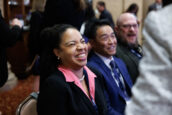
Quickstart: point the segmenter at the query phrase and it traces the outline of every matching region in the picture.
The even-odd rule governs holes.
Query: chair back
[[[36,104],[37,102],[38,93],[37,92],[33,92],[24,100],[23,100],[17,108],[16,113],[16,115],[37,115],[36,105],[38,104]]]

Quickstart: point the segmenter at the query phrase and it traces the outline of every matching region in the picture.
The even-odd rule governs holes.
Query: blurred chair
[[[21,102],[16,111],[16,115],[37,115],[36,106],[38,94],[37,92],[32,92],[26,99]]]

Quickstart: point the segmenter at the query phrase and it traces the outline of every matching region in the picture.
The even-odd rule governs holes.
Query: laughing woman
[[[70,25],[61,24],[63,25],[57,25],[53,27],[44,29],[42,32],[41,37],[43,42],[42,46],[43,50],[42,51],[40,60],[41,68],[41,83],[37,106],[38,114],[41,115],[104,115],[107,113],[106,104],[103,92],[103,87],[101,77],[97,76],[86,67],[88,49],[83,37],[81,35],[77,29]]]

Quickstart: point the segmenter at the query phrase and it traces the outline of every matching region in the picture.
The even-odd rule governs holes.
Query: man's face
[[[119,20],[119,23],[117,24],[116,31],[118,37],[119,37],[118,39],[122,42],[132,46],[133,45],[137,44],[138,28],[137,20],[136,19],[132,14],[126,13],[124,14],[122,14]]]
[[[102,6],[98,4],[97,5],[96,7],[97,9],[100,13],[104,10],[103,6]]]
[[[108,25],[103,25],[105,26],[98,27],[97,31],[96,32],[96,38],[90,42],[94,51],[108,58],[109,58],[114,55],[115,55],[116,51],[117,42],[116,37],[112,28]]]
[[[156,0],[155,2],[159,4],[163,3],[162,2],[162,0]]]

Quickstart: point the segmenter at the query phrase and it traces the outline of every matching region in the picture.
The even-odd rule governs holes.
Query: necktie
[[[122,74],[121,74],[119,69],[116,63],[114,62],[116,61],[112,61],[111,60],[110,65],[114,74],[113,78],[114,76],[117,81],[119,86],[119,87],[123,93],[124,98],[127,102],[130,98],[123,83],[121,79],[120,80],[120,76],[122,76]]]
[[[121,73],[120,73],[119,69],[116,64],[115,61],[111,61],[110,64],[111,67],[114,73],[114,76],[118,83],[118,84],[122,91],[124,91],[125,90],[124,85],[121,80],[120,77]],[[116,75],[115,73],[116,71]]]

